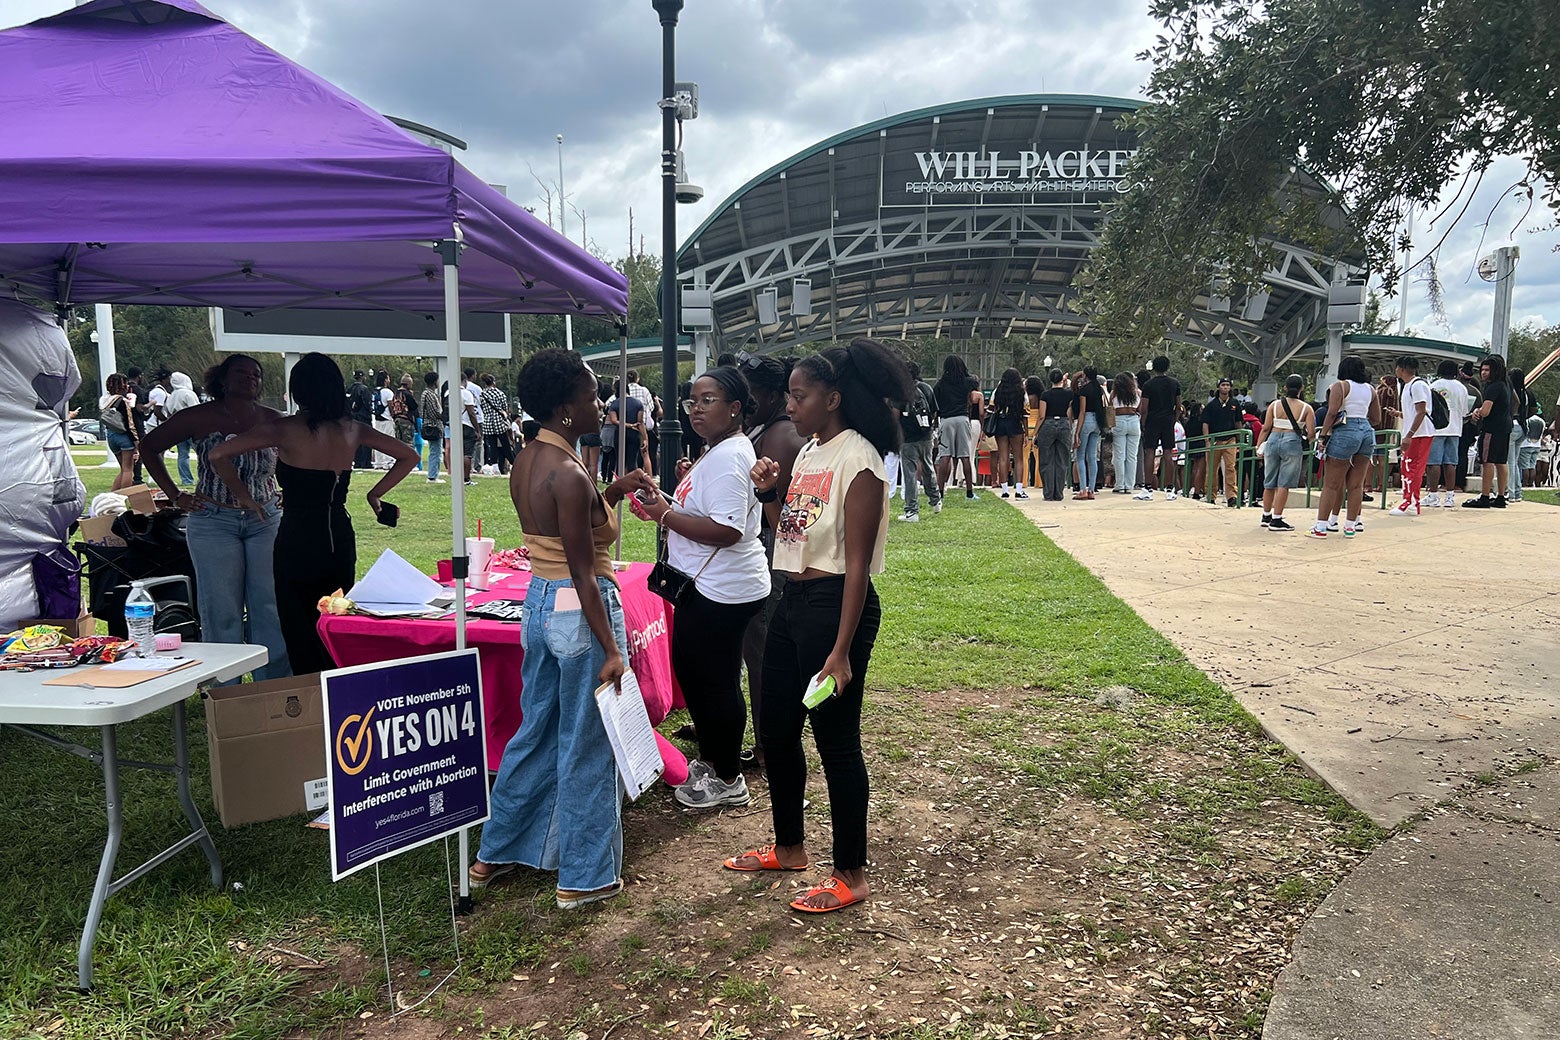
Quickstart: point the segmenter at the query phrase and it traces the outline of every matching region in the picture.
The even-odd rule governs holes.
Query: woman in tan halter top
[[[491,818],[484,827],[478,859],[469,872],[473,887],[483,887],[521,865],[558,872],[557,906],[567,909],[614,896],[622,890],[621,782],[594,699],[595,688],[621,680],[628,654],[624,614],[610,558],[618,527],[614,508],[630,491],[656,489],[642,469],[622,476],[602,493],[574,450],[578,438],[600,430],[595,376],[577,353],[551,348],[529,358],[519,375],[518,392],[522,406],[541,426],[511,466],[511,490],[533,567],[522,613],[522,726],[506,747],[491,796]]]

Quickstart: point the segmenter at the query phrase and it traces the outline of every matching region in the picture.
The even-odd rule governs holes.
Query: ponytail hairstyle
[[[810,380],[840,393],[839,411],[843,425],[865,437],[881,455],[896,450],[901,446],[901,426],[888,402],[908,400],[913,390],[908,368],[903,361],[880,343],[866,338],[856,338],[846,347],[834,347],[803,358],[794,367]]]

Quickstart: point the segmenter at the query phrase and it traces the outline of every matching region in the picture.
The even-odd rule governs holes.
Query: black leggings
[[[742,635],[752,617],[762,609],[768,596],[740,604],[723,604],[708,599],[690,587],[676,609],[672,633],[671,656],[673,668],[698,735],[700,758],[709,764],[723,781],[732,782],[740,775],[740,753],[747,717],[740,679]]]
[[[861,714],[866,673],[881,618],[880,600],[870,583],[848,655],[853,677],[846,688],[809,713],[802,702],[805,687],[822,666],[837,640],[845,581],[843,576],[804,581],[788,580],[770,623],[763,667],[764,707],[761,723],[776,842],[790,847],[804,842],[803,803],[807,769],[801,739],[804,720],[810,713],[815,741],[826,776],[831,810],[834,867],[840,870],[862,869],[867,863],[867,817],[869,782],[861,747]]]

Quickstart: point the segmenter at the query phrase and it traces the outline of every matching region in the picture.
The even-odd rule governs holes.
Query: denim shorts
[[[1264,443],[1263,485],[1265,490],[1294,487],[1298,484],[1303,456],[1303,447],[1301,439],[1295,431],[1283,430],[1273,432]]]
[[[1371,456],[1374,450],[1375,440],[1375,431],[1366,419],[1358,419],[1333,427],[1327,447],[1327,458],[1332,459],[1350,459],[1360,456]]]
[[[1429,466],[1456,466],[1458,462],[1460,438],[1455,436],[1437,436],[1433,438],[1427,464]]]
[[[115,431],[107,431],[107,442],[110,449],[115,455],[136,450],[136,444],[133,438],[127,433]]]
[[[1519,447],[1519,464],[1522,469],[1530,469],[1535,468],[1540,448],[1536,446],[1529,447],[1528,446]]]

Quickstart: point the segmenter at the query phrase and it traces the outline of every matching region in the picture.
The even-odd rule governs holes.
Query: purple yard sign
[[[489,813],[486,750],[478,652],[472,649],[324,672],[322,677],[328,764],[331,856],[334,881],[413,847],[487,820]]]

